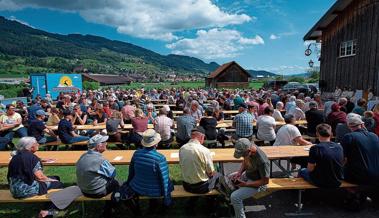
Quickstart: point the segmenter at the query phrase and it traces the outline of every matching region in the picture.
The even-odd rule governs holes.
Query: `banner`
[[[57,97],[58,96],[60,92],[67,93],[75,93],[82,92],[82,78],[80,74],[46,74],[47,88],[47,92],[50,93],[53,99]]]

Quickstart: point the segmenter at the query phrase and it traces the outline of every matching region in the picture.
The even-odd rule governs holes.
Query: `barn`
[[[126,76],[120,75],[102,74],[93,74],[83,73],[82,76],[83,81],[96,82],[98,82],[101,86],[112,85],[123,85],[125,84],[130,85],[132,79]]]
[[[333,92],[336,87],[345,88],[349,88],[353,90],[362,90],[366,94],[369,89],[372,89],[375,95],[379,96],[379,0],[337,0],[336,2],[305,36],[303,40],[315,40],[321,43],[320,70],[320,87],[323,92]]]
[[[231,61],[233,62],[226,63],[222,65],[219,67],[209,75],[206,79],[206,86],[212,88],[233,88],[235,87],[248,88],[249,84],[249,79],[251,76],[248,72],[237,63],[235,61]]]

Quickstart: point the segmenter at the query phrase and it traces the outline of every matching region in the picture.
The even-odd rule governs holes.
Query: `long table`
[[[75,128],[79,130],[101,130],[106,129],[106,125],[104,124],[100,125],[75,125]],[[233,121],[231,120],[223,120],[225,121],[218,122],[216,128],[232,128],[232,125]],[[308,121],[304,120],[298,120],[300,121],[296,121],[296,125],[306,125]],[[133,129],[132,124],[125,124],[123,129],[128,130],[129,130]],[[285,122],[276,122],[276,126],[281,126],[285,125]],[[53,130],[57,130],[58,128],[58,126],[49,126],[47,127]],[[152,124],[148,124],[148,128],[150,129],[154,128],[154,125]],[[253,125],[255,126],[256,124],[254,121]],[[175,126],[174,128],[176,128],[176,123]],[[119,127],[120,129],[122,128],[120,127]]]
[[[294,157],[307,157],[309,153],[310,146],[294,146],[291,145],[287,146],[272,146],[260,147],[270,160],[287,159]],[[44,165],[57,166],[71,166],[75,165],[77,161],[80,157],[85,151],[39,151],[35,153],[39,158],[44,159],[55,159],[51,162],[45,162]],[[126,165],[130,164],[132,156],[135,151],[133,150],[108,150],[103,153],[104,157],[108,160],[115,165]],[[213,161],[218,163],[233,162],[241,162],[243,159],[237,159],[233,157],[234,151],[233,147],[226,149],[211,149]],[[161,153],[166,157],[167,162],[171,164],[175,164],[179,163],[179,150],[175,149],[176,150],[157,150]],[[4,152],[0,152],[0,166],[7,166],[11,158],[10,152],[6,151]]]
[[[237,110],[226,110],[221,112],[225,113],[223,114],[237,114],[240,112]],[[173,114],[179,115],[177,114],[183,114],[183,111],[173,111]]]

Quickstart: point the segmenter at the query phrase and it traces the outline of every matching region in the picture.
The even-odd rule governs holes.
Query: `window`
[[[357,40],[352,40],[350,41],[342,42],[340,45],[340,50],[339,57],[346,57],[356,55]]]

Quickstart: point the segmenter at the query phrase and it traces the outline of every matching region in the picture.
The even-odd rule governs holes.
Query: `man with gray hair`
[[[233,206],[236,218],[245,218],[246,216],[244,210],[243,200],[247,199],[252,197],[259,192],[265,190],[265,186],[268,184],[270,175],[270,163],[265,153],[258,147],[252,142],[245,138],[241,138],[236,142],[235,147],[234,157],[238,159],[242,157],[243,159],[240,170],[227,176],[227,180],[228,186],[234,190],[231,194],[230,199]]]
[[[184,108],[183,113],[183,115],[177,118],[177,127],[176,140],[179,145],[180,146],[181,146],[185,144],[190,140],[191,136],[191,131],[195,126],[196,128],[196,122],[195,118],[190,115],[190,109],[188,108]]]
[[[309,102],[309,110],[305,112],[305,116],[307,121],[307,135],[314,137],[316,137],[316,127],[320,124],[324,122],[325,120],[323,113],[323,112],[318,109],[318,104],[316,101],[313,101]]]
[[[119,184],[117,180],[115,180],[116,170],[114,166],[107,160],[101,155],[106,149],[108,137],[99,134],[94,136],[89,140],[88,145],[88,151],[82,155],[76,164],[76,170],[77,184],[81,190],[84,195],[91,198],[100,198],[105,196],[119,188]],[[104,215],[109,215],[111,212],[111,206],[107,201],[104,211]]]

